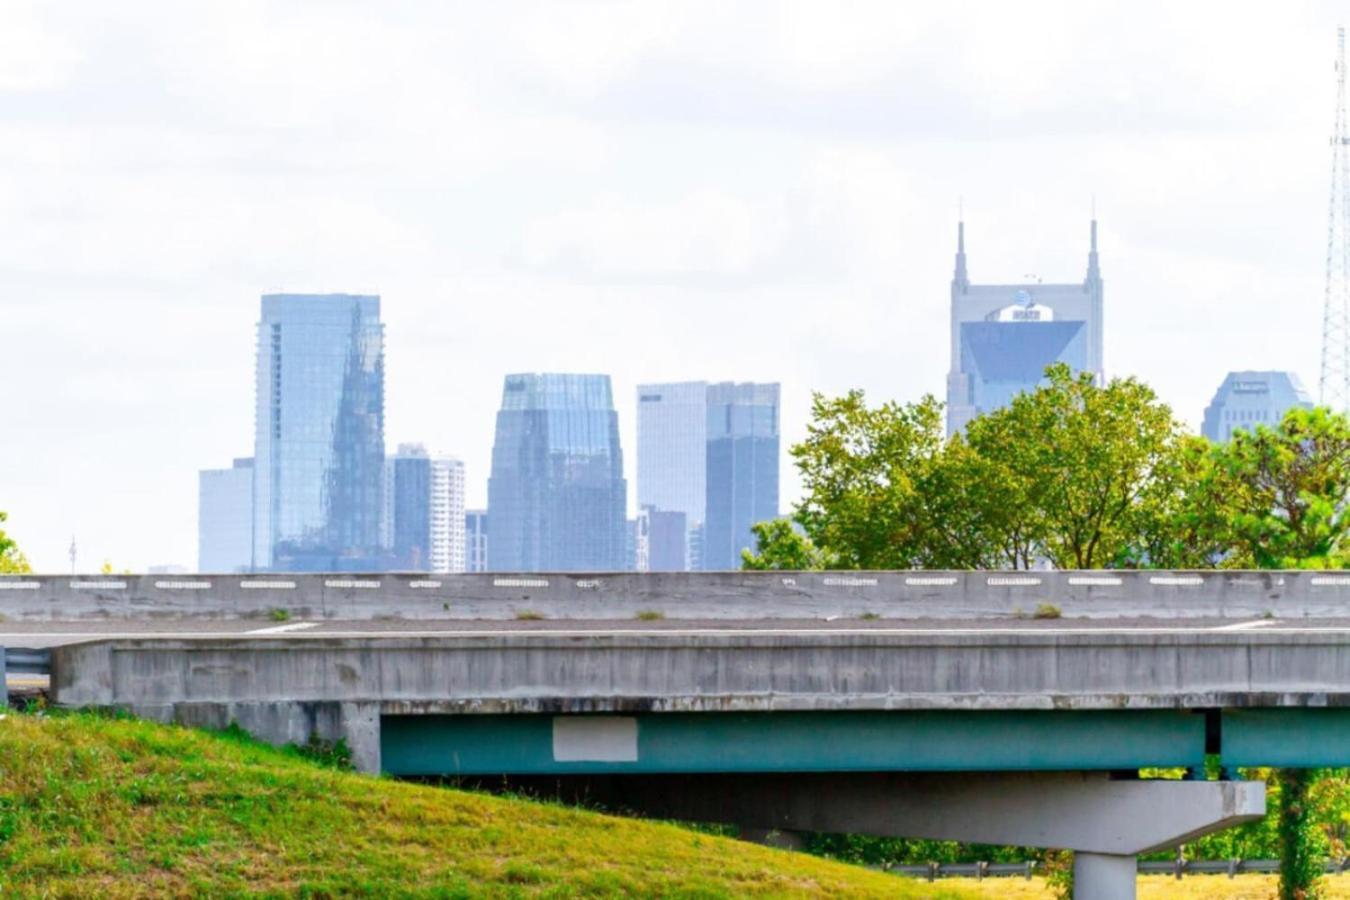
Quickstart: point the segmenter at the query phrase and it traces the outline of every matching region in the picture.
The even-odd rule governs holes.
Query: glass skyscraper
[[[643,384],[637,388],[637,508],[655,513],[680,513],[685,523],[684,549],[677,556],[669,552],[654,553],[650,563],[652,571],[687,570],[691,564],[689,548],[690,530],[699,528],[705,519],[707,440],[707,408],[708,385],[705,381]],[[662,519],[664,528],[672,520]],[[670,536],[663,532],[663,540]]]
[[[276,294],[263,296],[257,348],[253,532],[255,569],[278,571],[371,571],[381,569],[380,526],[383,458],[383,333],[377,296]]]
[[[755,548],[751,525],[778,517],[779,487],[779,424],[780,388],[779,384],[728,383],[708,385],[706,413],[706,519],[703,527],[701,568],[711,571],[740,569],[742,549]]]
[[[626,492],[617,420],[609,376],[576,374],[512,374],[505,379],[501,409],[498,414],[488,490],[488,508],[492,532],[487,548],[488,568],[493,571],[622,571],[626,566]]]
[[[947,388],[948,435],[961,431],[978,415],[1006,406],[1018,394],[1033,390],[1044,381],[1044,370],[1053,363],[1065,363],[1075,372],[1089,372],[1100,382],[1103,378],[1103,283],[1097,245],[1097,222],[1091,221],[1088,263],[1082,283],[975,284],[969,279],[964,240],[964,222],[958,223],[957,253],[950,297],[951,363]]]

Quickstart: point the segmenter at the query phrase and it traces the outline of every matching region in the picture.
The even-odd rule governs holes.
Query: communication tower
[[[1337,87],[1336,108],[1331,144],[1332,151],[1322,353],[1319,386],[1319,403],[1341,412],[1350,411],[1350,139],[1347,135],[1346,98],[1345,29],[1338,29],[1338,54],[1336,64]]]

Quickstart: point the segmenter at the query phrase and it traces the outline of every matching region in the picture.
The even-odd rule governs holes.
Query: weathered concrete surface
[[[1132,618],[1344,618],[1350,609],[1350,574],[1339,572],[1172,572],[1144,571],[1036,572],[821,572],[649,573],[434,575],[411,573],[356,575],[5,576],[0,578],[0,614],[13,621],[180,618],[265,619],[275,610],[284,610],[292,620],[453,619],[511,620],[524,611],[555,619],[631,619],[644,610],[658,612],[670,619],[844,618],[869,614],[898,619],[1008,618],[1033,614],[1042,603],[1057,607],[1065,617]]]
[[[509,788],[638,812],[651,817],[728,823],[759,830],[838,832],[1047,848],[1129,856],[1167,848],[1265,815],[1265,783],[1255,781],[1114,780],[1107,773],[1067,772],[855,773],[823,773],[626,776],[584,776],[509,779]]]
[[[313,638],[114,640],[64,646],[53,650],[55,700],[63,705],[164,705],[190,703],[379,702],[384,712],[580,712],[838,709],[1147,709],[1350,705],[1350,642],[1342,631],[896,632],[669,632],[562,635],[501,632],[450,637],[333,639]]]

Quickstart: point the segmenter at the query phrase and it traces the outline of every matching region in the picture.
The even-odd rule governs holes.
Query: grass
[[[269,613],[269,618],[275,622],[286,622],[290,620],[291,616],[289,610],[282,608],[272,608]]]
[[[1277,880],[1273,875],[1242,874],[1231,880],[1223,875],[1204,875],[1188,876],[1179,881],[1172,876],[1158,875],[1140,876],[1137,882],[1138,900],[1270,900],[1276,896]],[[1052,900],[1055,896],[1042,879],[1000,878],[981,881],[962,879],[943,879],[939,884],[961,888],[969,892],[968,896],[982,900]],[[1350,877],[1342,875],[1323,878],[1321,896],[1327,900],[1350,900]]]
[[[641,610],[636,614],[635,619],[643,621],[659,621],[665,618],[664,613],[658,610]]]
[[[525,609],[517,611],[514,616],[516,620],[525,621],[537,621],[546,619],[544,614],[537,611]]]
[[[316,763],[298,750],[266,747],[239,733],[210,733],[128,719],[76,713],[47,716],[12,714],[0,720],[0,896],[86,897],[179,896],[308,896],[493,897],[652,896],[698,898],[753,896],[977,897],[971,889],[954,885],[934,886],[826,860],[762,847],[665,824],[625,819],[549,804],[375,778]]]
[[[1061,609],[1056,605],[1048,603],[1041,603],[1036,608],[1033,614],[1033,618],[1038,619],[1057,619],[1061,617],[1062,613]]]

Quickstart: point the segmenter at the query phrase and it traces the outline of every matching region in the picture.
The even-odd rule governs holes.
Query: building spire
[[[968,286],[966,259],[964,243],[964,220],[958,220],[958,246],[956,255],[954,277],[954,284],[961,287]]]
[[[1101,276],[1099,265],[1099,261],[1097,241],[1097,224],[1094,207],[1093,217],[1090,224],[1090,248],[1087,275],[1088,282],[1100,280]]]

